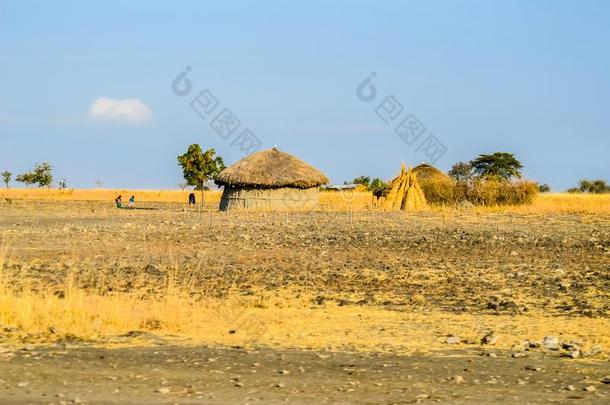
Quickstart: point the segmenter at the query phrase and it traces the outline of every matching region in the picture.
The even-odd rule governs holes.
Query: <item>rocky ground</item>
[[[607,317],[610,309],[610,217],[577,215],[522,215],[502,213],[415,213],[346,212],[230,214],[186,211],[179,204],[147,205],[158,210],[116,210],[103,203],[14,201],[1,207],[0,226],[10,248],[11,261],[5,272],[19,280],[29,279],[33,288],[57,285],[58,295],[69,271],[85,289],[128,291],[138,289],[154,292],[171,269],[191,276],[196,292],[210,296],[222,296],[230,286],[250,295],[256,289],[275,290],[289,286],[317,294],[320,301],[331,300],[343,303],[410,308],[432,308],[448,311],[516,314],[541,311],[547,314]]]
[[[192,212],[177,204],[147,204],[148,210],[119,210],[100,202],[13,201],[0,203],[0,227],[6,252],[2,262],[7,284],[16,290],[49,291],[62,298],[69,275],[80,288],[98,293],[137,292],[152,298],[163,293],[164,280],[171,276],[189,280],[189,289],[195,297],[224,297],[231,291],[245,297],[287,289],[312,297],[312,307],[331,304],[343,308],[383,310],[389,314],[440,313],[458,316],[513,317],[555,319],[556,325],[582,320],[606,320],[610,310],[610,217],[579,215],[521,215],[504,213],[430,212],[413,214],[369,212],[263,213],[222,214],[214,211]],[[106,349],[60,343],[41,347],[0,346],[0,402],[7,403],[389,403],[544,403],[553,402],[608,403],[608,347],[581,348],[581,343],[549,336],[547,341],[520,342],[511,351],[494,349],[493,335],[470,340],[448,335],[442,337],[445,350],[401,356],[386,353],[337,351],[331,352],[278,348],[181,347],[153,340],[154,347]],[[581,330],[583,336],[608,337],[607,322],[601,330]],[[6,324],[0,330],[0,343],[18,330]],[[368,323],[382,320],[376,311]],[[375,330],[391,329],[389,324]]]

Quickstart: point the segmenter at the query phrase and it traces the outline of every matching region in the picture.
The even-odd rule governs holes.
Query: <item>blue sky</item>
[[[56,178],[66,177],[72,187],[94,187],[94,180],[103,179],[104,187],[175,188],[182,176],[175,158],[192,143],[215,148],[229,165],[243,156],[243,151],[211,130],[210,123],[219,110],[227,107],[242,123],[237,132],[247,128],[268,148],[275,144],[322,169],[336,183],[364,174],[390,179],[402,163],[415,164],[428,159],[418,145],[433,134],[446,150],[435,164],[446,171],[453,163],[496,151],[514,152],[523,163],[525,176],[563,191],[582,178],[610,178],[610,1],[328,1],[154,2],[0,1],[0,6],[0,169],[20,173],[42,160],[54,164]],[[411,113],[425,126],[426,132],[410,146],[394,132],[397,121],[387,124],[376,114],[376,107],[390,94],[404,107],[399,119]],[[190,101],[205,88],[220,102],[217,110],[204,120],[191,109]],[[172,92],[171,81],[189,65],[193,91],[181,98]],[[356,88],[373,71],[377,98],[367,103],[356,97]]]

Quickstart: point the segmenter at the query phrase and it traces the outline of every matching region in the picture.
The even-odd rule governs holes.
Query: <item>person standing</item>
[[[118,208],[122,208],[122,197],[120,194],[115,200],[116,207]]]
[[[134,208],[135,204],[135,196],[132,195],[129,200],[129,206],[130,208]]]

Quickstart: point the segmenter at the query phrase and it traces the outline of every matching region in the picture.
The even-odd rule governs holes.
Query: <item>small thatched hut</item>
[[[318,187],[329,182],[328,178],[320,171],[299,159],[293,156],[278,150],[274,147],[273,149],[257,152],[239,161],[221,172],[216,180],[216,184],[224,186],[224,189],[219,207],[221,211],[233,209],[312,209],[318,206]]]
[[[417,178],[419,184],[424,193],[428,203],[440,205],[450,203],[454,197],[454,182],[447,174],[430,165],[424,163],[415,167],[413,170]]]
[[[436,168],[432,166],[425,163],[423,163],[414,167],[413,170],[419,182],[432,181],[444,181],[449,179],[448,175]]]

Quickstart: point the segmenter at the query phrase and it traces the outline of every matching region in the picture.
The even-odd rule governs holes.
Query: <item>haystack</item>
[[[391,210],[396,210],[417,211],[426,209],[428,207],[424,193],[418,183],[414,170],[410,168],[407,170],[404,164],[403,164],[399,175],[391,182],[389,191],[382,205],[384,209]]]
[[[224,187],[219,209],[222,211],[233,209],[315,209],[318,205],[318,187],[329,182],[328,178],[319,170],[291,155],[274,149],[257,152],[239,161],[221,172],[215,183]]]

